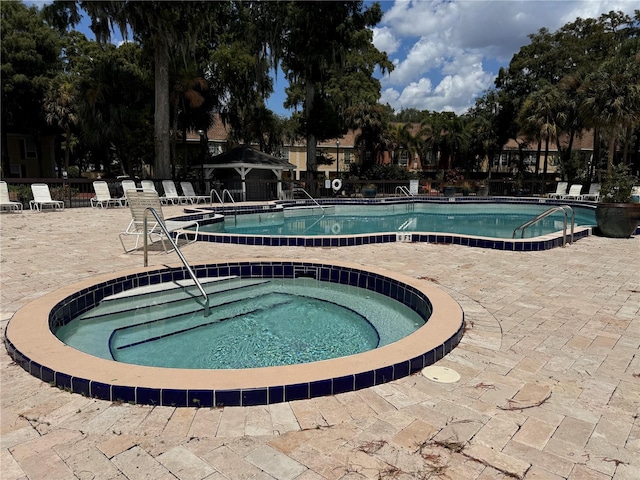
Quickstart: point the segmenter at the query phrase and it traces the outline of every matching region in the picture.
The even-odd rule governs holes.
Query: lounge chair
[[[23,209],[22,203],[10,200],[7,183],[4,181],[0,181],[0,210],[8,209],[10,211],[14,211],[22,213]]]
[[[136,190],[137,188],[136,184],[134,180],[122,180],[121,182],[122,192],[123,190],[123,195],[121,198],[123,205],[127,206],[126,193],[129,190]]]
[[[138,249],[140,240],[144,235],[144,221],[145,213],[148,208],[153,208],[169,233],[175,238],[177,244],[181,236],[187,238],[186,233],[181,230],[191,227],[195,227],[195,230],[189,232],[194,238],[187,243],[193,243],[197,238],[199,227],[199,222],[192,220],[185,221],[175,220],[164,220],[161,203],[157,192],[141,189],[125,191],[132,218],[126,230],[118,235],[126,254]],[[167,249],[165,234],[156,218],[150,212],[146,214],[147,216],[147,235],[151,244],[156,240],[160,240],[165,253],[173,252],[173,248]],[[136,241],[135,246],[129,250],[124,243],[124,238],[129,236],[136,236]]]
[[[185,203],[189,200],[185,196],[181,196],[178,194],[176,186],[173,180],[163,180],[162,182],[164,193],[163,197],[160,197],[160,201],[165,204],[171,203],[172,204]]]
[[[151,180],[142,180],[141,182],[141,186],[143,190],[145,190],[157,192],[154,182]]]
[[[62,201],[52,200],[48,184],[39,183],[35,183],[30,186],[34,197],[30,202],[30,210],[42,211],[43,207],[50,207],[55,210],[60,210],[64,209],[64,202]]]
[[[582,184],[574,184],[570,186],[569,191],[567,194],[560,196],[561,199],[567,199],[582,200],[583,197],[581,193],[582,188]]]
[[[583,200],[599,201],[600,195],[600,183],[592,183],[590,186],[588,193],[584,194],[583,196]]]
[[[110,206],[124,206],[123,198],[115,198],[111,197],[111,193],[109,189],[109,185],[104,181],[94,181],[93,186],[96,196],[90,199],[90,203],[92,207],[108,208]]]
[[[557,184],[555,192],[547,194],[546,195],[547,198],[560,198],[567,193],[568,182],[567,182],[562,181]]]
[[[192,204],[201,202],[206,203],[210,201],[210,196],[202,195],[197,195],[195,192],[191,182],[181,182],[180,185],[184,195]]]

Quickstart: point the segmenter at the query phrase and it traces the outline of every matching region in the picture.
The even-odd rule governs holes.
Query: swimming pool
[[[514,230],[546,210],[571,203],[575,218],[574,241],[589,235],[595,223],[595,206],[582,202],[559,202],[555,200],[536,198],[515,199],[511,198],[488,198],[481,200],[467,200],[471,197],[445,199],[436,198],[357,200],[341,200],[334,203],[285,203],[275,206],[262,205],[235,211],[226,209],[224,218],[216,221],[205,218],[200,230],[199,241],[274,246],[334,247],[393,242],[449,243],[477,247],[517,251],[538,251],[564,245],[570,238],[571,215],[568,215],[566,237],[563,232],[564,214],[559,211],[528,227],[523,238],[518,235],[513,239]],[[202,215],[202,210],[192,210]]]
[[[62,325],[53,333],[64,343],[88,354],[124,363],[172,368],[191,368],[214,369],[249,368],[306,363],[357,354],[393,343],[412,333],[425,323],[425,319],[403,303],[370,290],[306,278],[244,279],[237,277],[225,277],[218,279],[202,279],[203,286],[210,299],[210,314],[205,316],[201,305],[194,301],[195,287],[161,285],[160,288],[140,287],[106,297],[95,307]]]
[[[90,397],[113,401],[158,405],[199,407],[264,405],[348,392],[402,378],[436,362],[453,349],[462,338],[464,324],[463,313],[458,304],[447,294],[429,282],[378,269],[366,269],[357,264],[290,261],[281,259],[249,259],[223,263],[191,266],[198,278],[220,278],[233,276],[245,279],[302,279],[309,278],[343,287],[357,287],[393,299],[419,315],[426,323],[409,335],[386,345],[354,355],[300,364],[241,369],[190,369],[132,365],[90,355],[67,345],[54,336],[53,331],[62,327],[71,319],[92,309],[105,298],[143,287],[159,287],[186,281],[189,276],[183,266],[169,266],[160,269],[149,268],[106,275],[65,287],[38,298],[19,310],[10,320],[5,331],[5,347],[15,362],[32,375],[54,386]]]

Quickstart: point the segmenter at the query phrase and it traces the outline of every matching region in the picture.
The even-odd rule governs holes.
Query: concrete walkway
[[[356,262],[366,266],[377,266],[434,283],[454,297],[463,307],[469,327],[460,346],[439,363],[462,375],[457,383],[436,383],[418,374],[387,384],[341,395],[263,407],[203,409],[140,406],[97,401],[48,386],[12,363],[3,347],[0,352],[1,480],[113,479],[209,479],[477,479],[514,478],[539,479],[640,479],[640,237],[618,240],[590,236],[568,247],[533,253],[515,253],[446,245],[395,243],[334,249],[282,248],[208,244],[189,245],[182,251],[191,263],[216,262],[237,258],[268,257]],[[100,274],[142,266],[142,254],[124,255],[117,235],[131,219],[127,209],[88,209],[1,215],[1,324],[3,332],[13,313],[31,300],[64,285]],[[151,266],[177,262],[176,255],[150,254]],[[165,208],[166,218],[181,212],[180,207]]]

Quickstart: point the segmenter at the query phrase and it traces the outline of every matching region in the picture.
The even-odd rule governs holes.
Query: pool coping
[[[262,405],[346,392],[383,383],[412,374],[442,358],[458,344],[463,335],[464,315],[458,303],[446,293],[429,282],[380,269],[346,262],[304,262],[279,258],[251,258],[234,260],[228,264],[255,265],[272,265],[281,264],[334,266],[345,271],[362,272],[404,284],[426,296],[433,310],[426,324],[415,332],[396,342],[361,354],[304,364],[240,370],[214,370],[174,369],[131,365],[91,356],[64,344],[50,331],[51,312],[62,302],[77,293],[116,278],[133,278],[142,274],[164,271],[156,266],[100,275],[59,289],[33,301],[16,312],[8,324],[5,333],[5,345],[11,357],[29,373],[58,387],[89,396],[113,401],[178,406]],[[170,269],[180,269],[182,265],[166,265]]]

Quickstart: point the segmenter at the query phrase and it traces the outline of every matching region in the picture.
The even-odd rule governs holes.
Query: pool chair
[[[210,201],[210,197],[205,195],[197,195],[195,192],[191,182],[181,182],[180,185],[184,195],[191,203],[200,203],[201,200],[205,204]]]
[[[163,180],[162,183],[164,194],[160,199],[161,203],[168,204],[170,203],[174,205],[181,203],[187,203],[188,199],[184,196],[180,196],[177,191],[174,181],[170,180]]]
[[[570,186],[569,191],[567,194],[560,196],[561,199],[567,199],[582,200],[583,197],[581,193],[582,188],[582,184],[574,184]]]
[[[599,201],[600,195],[600,183],[592,183],[590,186],[588,193],[584,194],[583,196],[583,200]]]
[[[64,202],[62,201],[52,200],[48,184],[39,183],[35,183],[30,186],[34,197],[30,202],[30,209],[40,212],[44,207],[50,207],[55,210],[60,210],[64,209]]]
[[[562,181],[557,184],[555,192],[547,194],[546,195],[547,198],[560,198],[567,193],[568,182],[567,182]]]
[[[141,186],[143,190],[145,190],[157,192],[154,182],[151,180],[142,180],[141,182]]]
[[[111,193],[109,189],[109,185],[104,181],[93,181],[93,186],[96,196],[90,199],[90,203],[93,208],[99,207],[102,208],[107,208],[110,206],[124,206],[124,198],[115,198],[111,197]]]
[[[0,181],[0,210],[5,210],[14,211],[22,213],[23,209],[22,203],[10,200],[7,183],[4,181]]]
[[[195,221],[165,220],[163,214],[160,199],[157,192],[141,189],[127,190],[125,193],[130,210],[132,218],[126,230],[118,235],[126,254],[138,249],[140,240],[144,235],[144,221],[145,213],[148,208],[154,209],[169,234],[175,238],[175,242],[178,243],[182,235],[186,239],[186,233],[182,230],[191,227],[196,228],[188,233],[193,234],[193,239],[186,244],[195,242],[197,238],[199,227],[199,223]],[[147,236],[150,244],[155,241],[160,240],[165,253],[170,253],[174,248],[167,248],[166,239],[166,235],[157,220],[150,211],[147,215]],[[126,247],[124,239],[132,236],[136,238],[135,245],[131,250]]]

